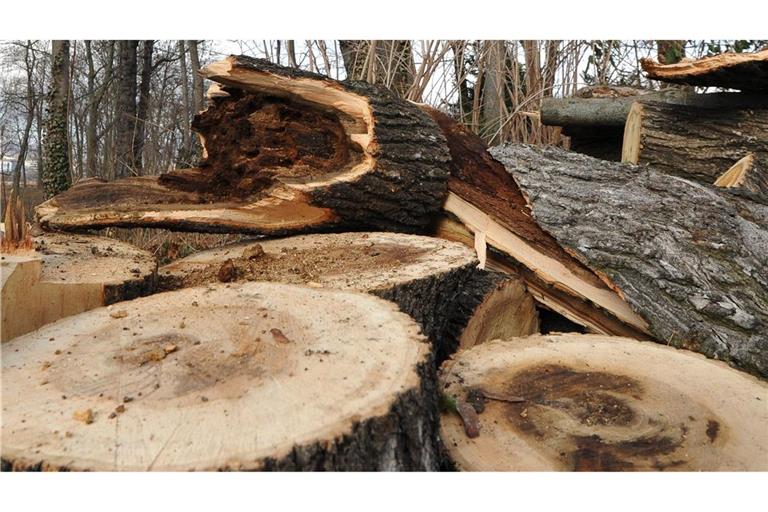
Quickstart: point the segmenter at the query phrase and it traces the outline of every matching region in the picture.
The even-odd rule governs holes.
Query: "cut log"
[[[153,256],[147,252],[120,241],[102,237],[53,234],[43,234],[33,238],[34,250],[3,253],[0,261],[2,272],[2,342],[6,341],[64,317],[102,306],[152,293],[155,289],[157,264]]]
[[[437,360],[442,361],[460,345],[468,346],[501,336],[524,335],[538,332],[538,318],[533,301],[517,278],[479,270],[474,254],[463,245],[429,237],[389,233],[344,233],[307,235],[239,243],[197,253],[162,267],[159,272],[161,289],[169,290],[219,281],[257,280],[364,291],[395,302],[419,323],[423,332],[434,343]]]
[[[625,128],[621,161],[638,164],[650,164],[660,171],[696,180],[711,185],[726,171],[738,161],[751,152],[758,162],[768,162],[768,109],[703,108],[657,103],[634,103],[630,111]]]
[[[444,167],[449,157],[445,142],[433,121],[413,104],[398,99],[385,88],[364,83],[340,82],[315,74],[277,66],[264,60],[233,56],[204,68],[206,78],[224,84],[211,99],[209,108],[196,117],[192,127],[200,134],[205,158],[200,168],[180,170],[154,177],[131,178],[110,183],[87,179],[38,207],[36,211],[40,224],[47,229],[71,230],[117,226],[163,227],[178,230],[272,234],[366,226],[384,230],[414,232],[424,227],[445,198],[447,172]]]
[[[551,235],[542,230],[531,217],[529,208],[516,183],[501,163],[494,159],[481,139],[460,126],[448,116],[428,107],[423,107],[437,122],[448,142],[452,159],[450,163],[449,195],[442,209],[460,226],[446,229],[445,223],[438,223],[436,233],[441,236],[463,242],[471,246],[487,247],[511,259],[503,266],[514,266],[516,261],[526,269],[520,273],[529,290],[539,292],[537,299],[546,301],[547,306],[578,323],[608,334],[619,334],[647,338],[645,321],[635,313],[623,299],[588,268],[565,251]],[[469,241],[460,231],[471,233]]]
[[[760,162],[756,161],[755,155],[750,153],[735,164],[715,181],[714,185],[734,194],[746,197],[764,204],[768,204],[768,170],[764,162]]]
[[[651,332],[659,341],[695,350],[764,376],[768,374],[768,254],[768,206],[751,202],[746,209],[743,202],[713,186],[706,187],[694,182],[662,173],[651,167],[640,167],[603,161],[555,148],[539,148],[522,145],[509,145],[492,149],[492,153],[512,172],[530,202],[536,221],[574,255],[601,275],[648,323]]]
[[[643,94],[628,96],[585,98],[576,97],[562,98],[543,98],[541,108],[541,124],[563,127],[568,132],[577,127],[611,127],[623,130],[632,104],[636,102],[664,103],[705,108],[729,108],[733,109],[756,108],[768,109],[768,97],[763,94],[733,93],[719,93],[697,94],[678,89],[666,89],[662,91],[647,91]]]
[[[625,338],[596,335],[561,334],[494,341],[463,352],[442,366],[439,386],[454,404],[469,401],[466,395],[480,396],[479,435],[470,440],[458,415],[450,410],[441,415],[441,437],[457,469],[472,471],[768,471],[768,437],[764,426],[768,423],[768,385],[755,378],[691,352]]]
[[[139,299],[119,305],[124,315],[114,315],[115,309],[102,308],[70,318],[2,345],[3,396],[2,455],[4,469],[145,470],[432,470],[438,466],[437,435],[438,417],[434,370],[429,348],[415,322],[389,303],[367,294],[269,283],[192,288]]]
[[[754,53],[734,53],[730,52],[695,60],[687,60],[668,65],[660,64],[650,59],[641,59],[641,65],[648,78],[671,83],[675,83],[706,87],[710,86],[737,89],[747,91],[768,91],[768,48]]]

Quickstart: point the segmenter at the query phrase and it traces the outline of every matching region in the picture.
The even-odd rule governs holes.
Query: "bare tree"
[[[68,114],[70,83],[70,42],[65,40],[53,40],[52,44],[51,87],[48,97],[48,105],[46,118],[43,168],[41,175],[46,196],[51,197],[67,189],[71,184],[70,156]]]
[[[137,93],[137,52],[138,40],[123,40],[118,42],[118,58],[116,103],[115,151],[117,160],[115,174],[119,177],[135,174],[135,164],[134,143],[137,113],[136,97]]]

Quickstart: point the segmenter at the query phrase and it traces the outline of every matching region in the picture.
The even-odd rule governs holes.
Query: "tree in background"
[[[51,197],[67,189],[71,184],[68,110],[70,86],[70,42],[65,40],[53,40],[51,47],[51,85],[48,97],[48,103],[43,142],[43,166],[41,175],[46,197]]]
[[[118,41],[118,57],[116,102],[115,147],[116,161],[115,177],[123,177],[137,174],[135,148],[135,135],[137,115],[137,53],[138,41],[132,40]]]

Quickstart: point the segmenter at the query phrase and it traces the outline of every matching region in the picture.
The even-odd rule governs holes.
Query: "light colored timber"
[[[154,289],[157,265],[153,257],[148,253],[116,240],[99,237],[76,235],[46,234],[32,238],[36,250],[3,253],[0,262],[2,277],[2,335],[0,339],[5,342],[62,318],[121,300],[132,298],[149,293]]]
[[[631,107],[627,116],[624,130],[621,161],[627,163],[637,164],[639,161],[641,146],[642,120],[644,108],[642,103],[634,102]]]
[[[715,186],[727,188],[734,188],[742,186],[744,183],[749,170],[751,169],[754,162],[754,154],[749,154],[737,161],[737,162],[717,179],[714,183]]]
[[[639,330],[647,332],[647,324],[640,316],[633,312],[627,303],[613,290],[596,286],[581,279],[560,262],[553,258],[542,253],[508,230],[479,209],[450,191],[444,205],[444,210],[455,216],[473,233],[484,232],[488,244],[509,255],[530,269],[544,282],[565,290],[572,295],[580,296],[608,311],[621,321],[634,327]]]
[[[335,288],[368,292],[393,301],[420,323],[423,332],[435,343],[438,359],[444,358],[459,347],[466,347],[501,336],[519,336],[538,332],[538,315],[533,301],[519,278],[477,269],[478,262],[471,250],[464,245],[437,238],[384,232],[356,233],[318,234],[243,242],[196,253],[162,267],[159,272],[160,287],[167,290],[210,283],[224,279],[228,281],[255,280],[307,285],[317,288]]]
[[[444,364],[440,373],[440,388],[457,403],[467,400],[468,392],[487,392],[483,411],[478,414],[480,436],[470,439],[458,414],[448,411],[441,415],[441,436],[451,458],[461,471],[764,471],[768,469],[768,437],[764,426],[768,423],[768,385],[763,381],[692,352],[626,338],[597,335],[562,334],[492,341],[463,352]],[[515,397],[515,401],[503,401],[505,397]]]
[[[142,471],[241,469],[435,469],[436,401],[420,387],[428,382],[429,347],[413,321],[392,304],[367,294],[270,283],[246,283],[192,288],[139,299],[75,316],[3,345],[3,381],[2,461],[13,469],[123,470]]]

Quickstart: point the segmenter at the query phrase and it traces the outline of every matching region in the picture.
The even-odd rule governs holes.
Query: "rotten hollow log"
[[[695,180],[711,185],[724,173],[740,160],[751,153],[758,162],[768,162],[768,108],[757,109],[705,108],[656,103],[634,103],[626,120],[621,161],[638,164],[649,164],[660,171]]]
[[[567,318],[596,332],[642,338],[648,337],[646,324],[614,290],[610,288],[591,270],[563,249],[551,235],[543,230],[531,217],[529,208],[518,186],[502,164],[489,153],[483,141],[446,115],[434,109],[424,106],[440,127],[448,143],[451,155],[448,198],[443,206],[444,217],[436,222],[433,229],[437,236],[461,242],[477,249],[482,264],[487,262],[490,268],[520,275],[524,280],[527,288],[537,301]]]
[[[650,59],[641,59],[641,65],[648,78],[671,83],[684,84],[703,87],[718,87],[760,92],[768,92],[768,49],[752,53],[737,53],[729,52],[696,60],[686,60],[671,64],[660,64]]]
[[[274,234],[361,227],[410,232],[421,230],[441,206],[446,190],[448,152],[444,140],[434,122],[415,105],[399,99],[383,87],[360,82],[339,82],[319,75],[277,66],[264,60],[235,55],[206,67],[203,72],[208,79],[223,85],[210,97],[210,106],[194,119],[193,128],[199,133],[206,157],[199,168],[178,170],[157,176],[147,176],[114,181],[86,180],[37,207],[37,218],[45,230],[76,230],[114,226],[137,227],[162,227],[177,230]]]
[[[0,265],[2,272],[2,334],[0,339],[4,342],[64,317],[102,306],[152,293],[155,289],[157,264],[153,256],[147,252],[120,241],[101,237],[47,233],[32,238],[33,249],[2,254]]]
[[[466,427],[455,411],[449,409],[441,414],[441,437],[457,469],[472,471],[768,471],[768,438],[764,429],[768,421],[768,384],[692,352],[626,338],[597,335],[562,334],[493,341],[460,353],[441,367],[439,387],[453,404],[474,403],[479,410],[474,427],[479,435],[469,439]]]
[[[619,164],[595,159],[556,148],[508,145],[490,150],[513,175],[531,204],[535,221],[555,237],[567,250],[593,269],[647,321],[651,333],[661,342],[694,350],[763,376],[768,376],[768,242],[768,207],[759,203],[742,201],[714,186],[706,186],[661,172],[652,167]]]
[[[193,288],[151,296],[74,316],[2,345],[2,459],[3,469],[159,471],[218,470],[431,470],[438,468],[436,377],[430,349],[415,322],[392,304],[367,294],[271,283],[247,283]]]
[[[464,348],[495,338],[527,335],[538,332],[538,316],[532,299],[519,279],[501,273],[479,270],[473,252],[461,244],[428,237],[391,233],[344,233],[306,235],[275,239],[243,242],[197,253],[162,267],[159,272],[160,288],[169,290],[221,281],[267,281],[368,292],[396,303],[419,323],[423,332],[434,344],[437,360],[442,361],[460,346]]]

